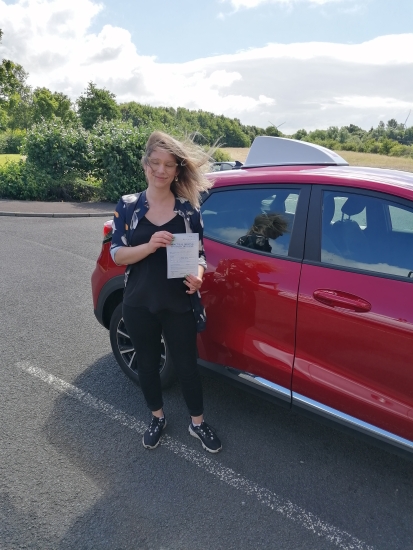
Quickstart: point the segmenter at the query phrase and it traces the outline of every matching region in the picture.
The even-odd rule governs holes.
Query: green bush
[[[322,143],[319,144],[329,149],[334,150],[339,149],[340,145],[336,140],[332,139],[327,139]]]
[[[102,195],[101,190],[101,181],[91,177],[84,179],[75,173],[71,173],[60,178],[54,178],[49,174],[29,162],[20,161],[18,162],[8,162],[0,167],[0,198],[18,200],[32,200],[49,201],[53,200],[76,201],[89,201],[100,200]]]
[[[313,136],[307,135],[309,136],[301,135],[300,136],[300,140],[303,141],[310,143],[316,144],[327,148],[333,150],[338,150],[341,148],[341,144],[335,140],[334,139],[326,138],[327,139],[314,138]]]
[[[380,146],[379,142],[373,139],[368,139],[364,144],[364,152],[378,154],[379,152]]]
[[[8,130],[0,134],[0,154],[19,154],[23,142],[26,135],[26,131],[22,130],[18,130],[12,131]]]
[[[40,171],[34,166],[22,160],[18,162],[8,162],[0,167],[0,197],[3,198],[21,200],[48,200],[48,190],[52,183],[52,178],[47,174]]]
[[[391,149],[389,153],[390,156],[402,157],[409,157],[413,156],[413,147],[396,143]]]
[[[381,138],[379,142],[379,153],[385,155],[389,155],[391,150],[393,147],[397,142],[394,141],[387,138]]]
[[[97,177],[102,180],[102,199],[117,202],[122,195],[136,192],[146,188],[146,181],[143,169],[141,165],[141,160],[147,140],[152,130],[148,126],[134,127],[129,123],[114,121],[104,121],[100,120],[94,127],[91,134]]]
[[[301,129],[299,130],[291,136],[291,139],[300,140],[301,140],[307,136],[308,134],[308,133],[305,129]]]
[[[216,162],[221,162],[230,161],[232,160],[231,157],[227,152],[222,150],[222,149],[219,148],[214,152],[213,157]]]
[[[102,186],[101,181],[89,176],[86,180],[80,175],[73,173],[71,173],[63,177],[53,180],[48,188],[47,200],[51,200],[85,202],[101,200],[102,194]]]
[[[344,151],[349,151],[358,152],[359,148],[358,144],[352,141],[348,141],[344,143],[341,143],[340,145],[340,149]]]
[[[64,125],[59,119],[49,122],[43,122],[34,126],[28,132],[24,147],[27,158],[27,166],[19,163],[19,169],[6,168],[3,175],[1,191],[2,196],[9,198],[22,198],[42,200],[78,200],[82,201],[99,200],[117,201],[121,195],[144,189],[146,185],[144,173],[140,162],[145,145],[151,131],[149,127],[137,128],[128,123],[117,121],[99,121],[89,133],[79,124]]]
[[[23,151],[27,156],[28,161],[40,170],[58,179],[72,172],[88,174],[93,171],[94,165],[93,152],[89,133],[78,123],[65,124],[57,118],[52,121],[45,121],[35,125],[29,130],[24,144]]]

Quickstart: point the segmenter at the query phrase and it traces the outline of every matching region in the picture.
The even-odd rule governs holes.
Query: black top
[[[189,289],[183,282],[183,278],[167,279],[167,256],[165,247],[161,247],[140,261],[132,265],[124,293],[123,301],[126,305],[134,307],[147,307],[153,314],[165,309],[177,312],[185,312],[191,310],[191,302],[189,296],[185,291]],[[131,247],[147,243],[155,232],[162,231],[167,231],[171,233],[185,233],[185,223],[183,217],[177,214],[173,219],[161,226],[154,225],[145,216],[141,219],[132,236]]]

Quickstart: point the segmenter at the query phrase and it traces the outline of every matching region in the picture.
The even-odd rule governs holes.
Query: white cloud
[[[319,5],[321,6],[330,3],[348,3],[353,4],[355,0],[221,0],[231,4],[235,10],[243,9],[249,9],[256,8],[265,4],[277,4],[287,6],[291,6],[298,3],[305,3],[313,5]]]
[[[286,121],[282,129],[288,133],[300,128],[311,129],[353,123],[366,127],[378,124],[380,117],[404,120],[413,102],[413,34],[385,36],[360,44],[307,43],[273,44],[232,54],[194,60],[186,63],[160,63],[153,57],[139,55],[128,31],[107,24],[97,33],[90,33],[91,22],[101,8],[94,0],[82,0],[82,9],[71,0],[20,0],[11,6],[0,0],[1,26],[4,32],[0,54],[22,64],[30,74],[30,84],[64,92],[75,100],[91,80],[115,93],[119,101],[134,100],[143,103],[206,110],[239,118],[244,123],[267,127],[270,120],[276,125]]]
[[[338,105],[349,106],[355,109],[382,109],[380,108],[401,109],[407,110],[413,107],[413,101],[406,101],[398,100],[394,98],[373,96],[349,96],[345,97],[339,97],[333,98]]]
[[[241,74],[237,72],[229,72],[222,70],[217,70],[210,74],[208,78],[209,83],[211,87],[215,87],[217,88],[224,87],[228,87],[232,84],[237,81],[242,80]]]

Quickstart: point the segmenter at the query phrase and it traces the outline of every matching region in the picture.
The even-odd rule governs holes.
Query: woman
[[[204,449],[215,454],[222,448],[219,438],[204,420],[202,387],[197,365],[196,336],[205,326],[205,313],[200,300],[200,292],[206,263],[203,245],[203,228],[199,205],[199,194],[213,185],[205,178],[200,169],[209,159],[208,155],[191,143],[184,144],[161,132],[153,132],[149,138],[142,163],[148,185],[147,190],[136,194],[123,196],[116,207],[111,248],[111,256],[118,265],[126,265],[123,305],[123,318],[138,358],[137,365],[140,383],[146,402],[152,413],[151,422],[143,437],[143,446],[148,449],[157,448],[163,430],[166,426],[159,371],[162,333],[165,339],[181,384],[184,398],[191,417],[189,433],[200,440]],[[191,232],[199,234],[199,256],[198,275],[188,275],[183,279],[167,279],[167,262],[166,247],[172,243],[175,233]]]

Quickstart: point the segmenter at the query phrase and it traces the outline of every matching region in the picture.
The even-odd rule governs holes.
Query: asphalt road
[[[149,417],[140,392],[119,370],[111,353],[107,331],[94,319],[89,279],[100,249],[102,218],[61,219],[1,217],[0,267],[1,325],[0,352],[0,548],[148,550],[283,549],[293,550],[354,549],[408,550],[413,548],[413,463],[309,419],[277,407],[212,378],[203,377],[207,419],[217,430],[225,447],[220,455],[207,455],[187,432],[188,418],[178,385],[164,393],[168,422],[164,443],[154,451],[143,450],[140,437]]]

